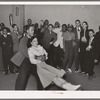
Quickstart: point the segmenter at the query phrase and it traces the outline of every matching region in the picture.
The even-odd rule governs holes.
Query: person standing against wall
[[[62,64],[63,50],[63,38],[62,33],[59,22],[55,22],[55,23],[54,27],[53,32],[55,32],[57,36],[57,40],[54,42],[53,47],[53,66],[57,68],[60,68],[61,70]]]
[[[13,42],[13,55],[14,55],[18,52],[19,44],[20,40],[22,36],[21,32],[19,32],[18,28],[19,27],[15,24],[12,25],[13,31],[11,33],[12,38]],[[14,69],[16,74],[17,72],[18,74],[18,67],[16,65]]]
[[[82,70],[79,72],[84,74],[86,71],[86,61],[87,55],[86,48],[88,45],[89,37],[89,33],[88,24],[85,20],[82,24],[82,28],[83,28],[81,32],[80,45],[80,69]]]
[[[75,33],[73,33],[73,25],[69,24],[68,23],[68,28],[66,25],[62,25],[63,36],[64,46],[64,54],[63,67],[65,70],[65,67],[68,72],[72,72],[71,67],[72,67],[73,59],[73,52],[75,44]],[[66,67],[67,65],[68,67],[69,68]],[[67,29],[68,29],[68,30],[67,31]]]
[[[79,72],[81,70],[79,69],[80,63],[80,37],[82,29],[80,20],[76,20],[75,22],[75,26],[76,26],[73,31],[75,34],[75,42],[76,44],[74,48],[74,60],[75,68],[75,72]]]
[[[53,60],[52,56],[53,52],[52,47],[53,43],[57,40],[56,32],[55,34],[52,30],[53,30],[53,26],[54,25],[50,24],[48,25],[48,29],[45,30],[43,38],[42,39],[42,43],[41,41],[42,45],[48,53],[48,58],[47,63],[51,65],[53,65]]]
[[[12,57],[11,61],[18,66],[20,66],[19,71],[18,77],[17,77],[15,85],[15,90],[25,90],[27,85],[27,84],[30,74],[32,74],[36,76],[37,84],[37,88],[41,90],[42,88],[41,84],[40,84],[36,69],[36,66],[35,65],[31,65],[30,60],[29,62],[28,49],[27,45],[29,40],[34,34],[34,30],[33,26],[29,25],[31,26],[27,26],[26,29],[27,33],[26,34],[21,40],[19,45],[19,49],[17,53]]]
[[[3,35],[0,36],[0,45],[2,49],[3,65],[3,68],[5,72],[5,76],[6,75],[8,74],[8,70],[10,70],[10,73],[14,73],[13,68],[14,70],[12,62],[10,60],[13,55],[13,44],[12,37],[6,33],[9,33],[7,32],[7,28],[5,27],[1,30],[3,30]]]
[[[93,29],[90,29],[89,32],[89,37],[88,46],[86,47],[87,57],[86,64],[87,64],[86,68],[86,72],[85,73],[89,75],[88,78],[90,80],[95,77],[94,68],[95,64],[98,63],[99,58],[99,54],[100,50],[99,52],[100,48],[99,50],[100,44],[99,40],[98,42],[98,37],[96,37],[96,36]]]

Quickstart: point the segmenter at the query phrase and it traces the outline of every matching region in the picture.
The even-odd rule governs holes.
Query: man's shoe
[[[8,71],[4,71],[6,72],[3,74],[7,75],[8,73]]]
[[[79,73],[81,71],[79,70],[75,70],[75,73]]]
[[[72,71],[69,67],[68,69],[68,72],[71,73],[72,73]]]
[[[10,71],[11,74],[15,74],[15,72],[14,71]]]
[[[93,76],[89,76],[88,79],[88,80],[92,80],[93,78]]]

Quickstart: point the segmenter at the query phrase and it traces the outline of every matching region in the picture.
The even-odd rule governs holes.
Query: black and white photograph
[[[86,91],[100,91],[100,2],[87,2],[76,2],[75,4],[70,2],[60,3],[39,3],[29,2],[19,3],[21,2],[13,3],[2,3],[1,1],[0,6],[0,91],[11,91],[9,90],[18,91],[36,91],[34,92],[41,91],[45,92],[51,91],[55,94],[62,94],[69,91],[79,91],[77,92]],[[62,92],[56,92],[60,90]]]

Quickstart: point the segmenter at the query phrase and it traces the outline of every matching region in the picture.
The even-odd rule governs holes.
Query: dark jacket
[[[11,54],[9,53],[13,54],[13,44],[12,37],[9,35],[6,36],[8,37],[4,37],[2,34],[0,37],[0,45],[2,49],[3,52],[7,53]]]
[[[49,50],[50,46],[50,42],[54,42],[53,43],[57,40],[56,32],[55,34],[52,30],[51,35],[48,29],[46,29],[44,33],[44,35],[42,41],[42,46],[47,50]]]

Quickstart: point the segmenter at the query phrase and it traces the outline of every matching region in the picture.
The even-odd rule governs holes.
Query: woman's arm
[[[35,53],[30,47],[28,50],[28,53],[30,61],[32,64],[36,64],[41,63],[41,61],[36,59],[35,58]]]
[[[48,54],[44,48],[43,47],[43,51],[47,61],[48,58]]]

